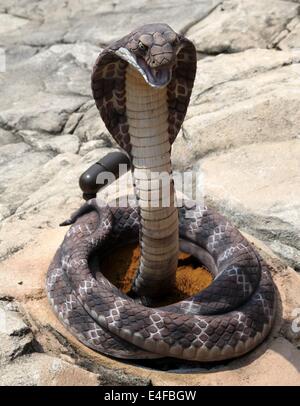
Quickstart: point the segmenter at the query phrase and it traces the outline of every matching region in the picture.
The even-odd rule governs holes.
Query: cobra
[[[72,224],[50,265],[47,276],[47,290],[50,302],[61,321],[79,340],[92,349],[114,357],[131,359],[156,358],[167,356],[200,361],[214,361],[232,358],[246,353],[262,342],[270,331],[275,317],[276,295],[269,268],[255,249],[226,218],[209,208],[196,203],[178,208],[175,203],[171,161],[171,148],[186,114],[196,72],[196,51],[193,43],[164,24],[150,24],[139,28],[106,48],[97,59],[92,75],[92,88],[97,107],[106,126],[114,138],[130,157],[138,208],[101,206],[95,198],[87,202],[63,224]],[[199,259],[215,277],[211,285],[194,296],[172,305],[156,308],[144,304],[151,303],[171,289],[174,283],[179,248]],[[133,283],[131,296],[125,295],[107,280],[100,272],[96,275],[92,259],[94,253],[107,254],[128,241],[139,241],[141,248],[140,264]],[[169,174],[170,201],[166,208],[161,201],[162,184],[158,181],[158,196],[154,203],[149,197],[155,190],[150,176],[162,172]]]

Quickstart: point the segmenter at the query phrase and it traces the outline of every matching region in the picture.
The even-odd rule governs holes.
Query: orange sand
[[[176,276],[176,287],[169,297],[164,298],[162,302],[157,303],[159,306],[173,303],[195,294],[204,289],[212,283],[212,276],[205,267],[199,265],[195,259],[188,254],[181,252],[179,256],[178,266]],[[140,249],[136,244],[132,244],[125,247],[120,248],[115,252],[104,259],[101,265],[101,270],[106,278],[108,279],[121,290],[126,293],[130,290],[133,279],[139,263]]]

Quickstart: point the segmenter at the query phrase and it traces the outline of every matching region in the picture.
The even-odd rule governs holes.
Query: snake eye
[[[148,48],[147,46],[140,41],[139,40],[138,46],[141,51],[145,52]]]

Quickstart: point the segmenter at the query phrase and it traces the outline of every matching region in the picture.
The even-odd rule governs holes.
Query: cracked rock
[[[226,213],[238,226],[254,235],[259,236],[272,247],[274,251],[287,260],[295,267],[300,267],[300,225],[299,206],[300,184],[300,144],[298,140],[292,140],[273,143],[255,144],[241,147],[220,156],[204,158],[198,162],[199,168],[203,176],[203,191],[221,211]],[[288,245],[295,255],[286,255],[286,251],[282,249],[282,245]],[[222,173],[222,182],[219,182],[219,173]]]
[[[23,138],[25,142],[29,145],[36,151],[51,151],[57,154],[64,153],[72,153],[76,154],[79,148],[79,142],[78,138],[74,135],[70,134],[66,134],[49,137],[49,134],[41,134],[37,132],[28,130],[19,131],[19,135]]]
[[[23,320],[19,312],[17,311],[10,310],[10,303],[5,301],[0,301],[0,339],[1,343],[0,350],[0,370],[2,370],[3,366],[23,354],[28,353],[33,351],[33,341],[34,339],[31,330]]]
[[[99,386],[99,376],[74,365],[68,363],[58,358],[44,354],[34,353],[20,358],[0,369],[0,386]]]
[[[0,125],[20,130],[38,130],[56,134],[62,131],[71,113],[75,111],[91,97],[90,87],[86,84],[90,82],[90,69],[99,52],[97,48],[88,44],[62,45],[53,46],[27,59],[8,70],[0,78],[0,82],[2,89],[2,95],[0,103]]]
[[[300,113],[300,97],[299,92],[295,90],[295,84],[298,80],[300,72],[298,57],[288,53],[279,55],[273,55],[278,51],[266,50],[250,50],[244,53],[228,55],[221,55],[216,58],[199,61],[197,75],[191,103],[187,117],[183,125],[183,131],[177,138],[172,151],[172,159],[175,166],[180,169],[192,166],[199,158],[215,153],[219,154],[227,150],[247,144],[280,141],[299,138]]]
[[[298,17],[294,19],[287,25],[285,32],[284,30],[282,37],[283,38],[279,38],[280,42],[277,39],[277,47],[282,50],[293,49],[300,51],[300,18]]]
[[[75,135],[83,142],[94,140],[102,140],[105,146],[111,146],[116,144],[106,128],[103,122],[100,118],[99,112],[93,102],[93,106],[84,113],[77,126],[74,132]]]
[[[21,140],[19,136],[9,131],[3,130],[5,129],[0,128],[0,148],[4,145],[17,143],[18,142]]]
[[[277,0],[266,0],[262,1],[252,0],[225,0],[206,18],[194,25],[188,30],[187,35],[194,41],[199,52],[207,54],[218,54],[224,52],[239,52],[251,48],[266,48],[271,45],[273,40],[280,32],[284,30],[289,21],[296,16],[299,10],[299,5],[293,2]]]

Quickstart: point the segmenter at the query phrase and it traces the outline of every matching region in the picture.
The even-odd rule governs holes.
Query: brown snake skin
[[[216,276],[211,285],[200,293],[175,304],[158,308],[144,307],[139,299],[135,300],[124,294],[109,282],[98,270],[93,259],[95,253],[101,256],[113,251],[116,247],[129,242],[139,240],[140,226],[140,208],[123,208],[110,207],[92,199],[81,207],[64,225],[73,224],[68,231],[48,270],[46,285],[48,296],[55,312],[63,323],[79,340],[92,349],[114,357],[131,359],[158,358],[166,356],[198,361],[214,361],[228,359],[245,354],[264,340],[271,328],[275,317],[276,301],[275,291],[268,267],[253,247],[227,219],[213,210],[195,203],[178,209],[179,219],[179,234],[181,249],[197,257]],[[145,25],[106,48],[97,59],[92,76],[92,87],[97,106],[108,129],[120,145],[131,156],[131,145],[126,113],[125,73],[130,60],[123,60],[132,54],[144,73],[149,66],[155,69],[164,66],[172,71],[167,86],[168,108],[168,128],[170,145],[174,141],[184,118],[188,105],[196,71],[196,53],[193,44],[184,37],[173,32],[171,28],[162,24]],[[140,42],[147,45],[147,56],[141,54]],[[157,80],[165,80],[167,74],[162,74]]]

